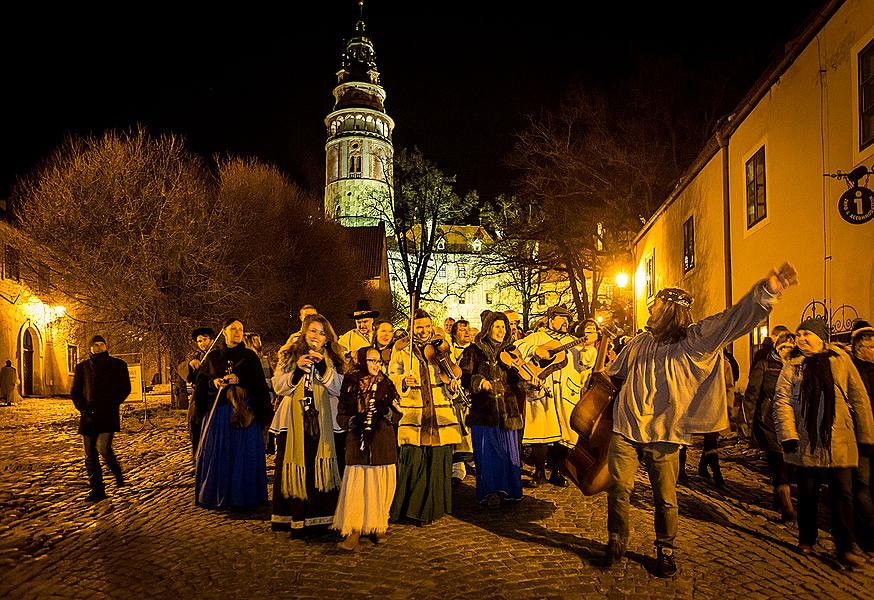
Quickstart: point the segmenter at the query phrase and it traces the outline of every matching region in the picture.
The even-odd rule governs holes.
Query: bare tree
[[[320,303],[339,314],[339,294],[356,294],[361,288],[361,274],[339,227],[320,221],[319,204],[285,179],[277,169],[254,161],[230,158],[219,161],[215,170],[187,149],[182,139],[172,134],[154,137],[142,130],[67,140],[35,174],[19,182],[14,194],[17,222],[32,242],[27,253],[35,268],[47,268],[52,290],[70,299],[72,314],[87,322],[87,328],[114,333],[121,348],[168,353],[175,362],[184,356],[192,326],[218,324],[229,315],[237,316],[270,338],[288,335],[289,312],[305,302]]]

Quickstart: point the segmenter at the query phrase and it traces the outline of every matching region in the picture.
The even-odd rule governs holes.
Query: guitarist
[[[551,394],[533,393],[526,404],[523,443],[532,445],[532,457],[535,464],[535,472],[529,485],[535,487],[546,482],[546,460],[550,459],[552,470],[549,482],[560,487],[566,487],[568,483],[560,469],[567,447],[573,447],[576,443],[577,434],[571,429],[569,422],[570,415],[580,396],[581,390],[593,365],[595,356],[594,343],[597,336],[596,326],[592,321],[589,333],[590,337],[576,345],[565,350],[566,356],[565,363],[544,377],[543,388],[549,390]],[[549,346],[572,344],[578,339],[568,334],[571,312],[563,306],[553,306],[547,310],[545,326],[522,339],[515,345],[524,360],[550,359]]]

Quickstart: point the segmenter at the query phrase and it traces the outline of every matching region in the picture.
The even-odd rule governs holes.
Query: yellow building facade
[[[823,175],[874,170],[874,6],[870,0],[830,1],[786,47],[784,58],[767,71],[722,125],[678,187],[643,228],[633,244],[635,327],[644,327],[655,292],[664,287],[679,286],[695,294],[694,316],[699,319],[723,309],[746,293],[754,281],[785,260],[791,262],[799,272],[800,285],[787,294],[761,329],[732,347],[742,371],[740,384],[744,385],[751,355],[765,332],[778,323],[793,328],[806,316],[826,318],[833,338],[845,337],[855,318],[874,318],[874,210],[864,201],[844,198],[844,217],[840,212],[841,199],[849,187],[847,179]],[[865,187],[867,175],[857,183]]]

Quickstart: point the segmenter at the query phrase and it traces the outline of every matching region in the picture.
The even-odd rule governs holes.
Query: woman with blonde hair
[[[270,428],[277,437],[275,460],[272,526],[276,529],[299,529],[314,525],[331,525],[341,481],[340,465],[335,441],[337,402],[346,366],[335,332],[326,318],[318,314],[306,316],[299,335],[292,335],[279,351],[277,364],[272,380],[274,391],[283,397]]]

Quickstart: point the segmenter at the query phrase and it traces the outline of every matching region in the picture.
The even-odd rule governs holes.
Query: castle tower
[[[327,129],[326,162],[325,215],[348,227],[375,225],[387,214],[391,214],[391,184],[390,168],[393,155],[392,134],[394,122],[386,113],[384,107],[386,92],[380,84],[373,44],[366,32],[363,17],[363,0],[359,0],[360,14],[353,37],[348,40],[341,59],[341,68],[337,73],[338,83],[333,92],[335,102],[333,110],[324,120]]]

